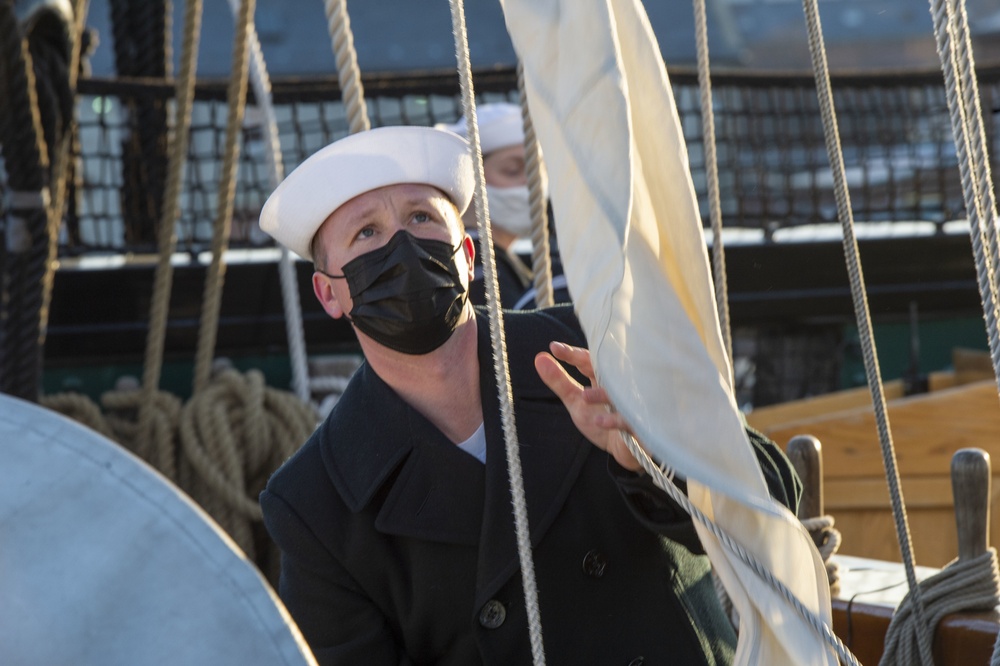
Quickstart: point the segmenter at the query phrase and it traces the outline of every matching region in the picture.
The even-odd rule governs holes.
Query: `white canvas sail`
[[[665,68],[644,10],[638,0],[503,0],[507,26],[524,69],[529,108],[548,170],[559,243],[569,287],[592,352],[598,377],[648,450],[687,478],[691,501],[783,582],[812,613],[831,624],[830,595],[824,564],[799,520],[770,496],[745,433],[733,393],[730,368],[722,343],[699,212],[689,171],[686,147]],[[740,616],[741,626],[737,664],[834,665],[837,657],[782,596],[724,548],[709,531],[697,525],[705,547]]]
[[[0,394],[0,559],[0,662],[7,664],[133,664],[203,664],[245,666],[308,666],[316,662],[289,614],[251,562],[204,512],[156,471],[108,439],[52,411]]]

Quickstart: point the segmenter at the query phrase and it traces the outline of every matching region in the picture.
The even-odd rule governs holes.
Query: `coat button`
[[[595,578],[599,578],[603,576],[607,565],[607,559],[602,553],[596,550],[591,550],[586,553],[582,563],[582,570],[587,575]]]
[[[499,628],[504,623],[506,616],[506,610],[503,604],[496,600],[490,600],[483,606],[479,615],[479,622],[484,628],[491,629]]]
[[[638,656],[629,662],[628,666],[642,666],[644,663],[644,656]]]

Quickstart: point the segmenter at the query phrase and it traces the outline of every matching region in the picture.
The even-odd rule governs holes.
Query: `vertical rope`
[[[552,270],[548,229],[547,203],[542,184],[544,164],[530,114],[525,87],[523,65],[519,62],[517,68],[517,77],[525,139],[525,166],[529,189],[530,212],[532,223],[532,258],[533,284],[535,291],[535,300],[537,308],[544,308],[553,305],[554,299],[552,281]]]
[[[190,0],[186,3],[180,69],[176,87],[176,117],[170,145],[169,164],[165,190],[163,210],[158,232],[158,261],[155,274],[150,319],[144,363],[142,394],[139,410],[138,440],[154,440],[153,425],[157,407],[156,395],[161,373],[173,270],[171,259],[176,246],[175,226],[180,210],[180,196],[187,153],[195,82],[195,74],[201,25],[202,0]],[[176,463],[163,453],[158,468],[172,478]]]
[[[724,247],[722,236],[722,223],[715,138],[714,109],[713,109],[706,18],[706,7],[705,0],[694,0],[694,8],[700,105],[708,199],[713,240],[712,250],[713,260],[713,272],[716,301],[723,341],[729,358],[730,373],[729,382],[733,383],[733,353]]]
[[[37,401],[41,382],[41,350],[39,342],[41,293],[48,247],[45,235],[50,198],[46,177],[49,164],[48,151],[39,110],[34,69],[27,39],[22,36],[12,5],[0,2],[0,82],[3,86],[5,107],[0,110],[0,141],[8,174],[8,193],[11,218],[2,242],[4,264],[0,273],[0,390],[26,400]]]
[[[43,345],[45,339],[55,273],[57,265],[59,233],[65,206],[66,180],[72,144],[77,131],[76,112],[76,89],[81,56],[82,37],[89,8],[89,0],[76,0],[73,7],[73,23],[71,30],[70,59],[68,65],[68,76],[69,90],[73,100],[71,115],[65,122],[66,128],[60,144],[55,152],[55,163],[53,164],[51,188],[52,198],[48,218],[48,252],[43,280],[42,305],[40,315],[40,336]]]
[[[835,185],[835,197],[843,232],[843,245],[851,286],[852,298],[864,357],[867,379],[871,394],[898,539],[911,595],[914,602],[914,611],[922,629],[926,629],[922,600],[915,576],[912,545],[896,461],[864,284],[847,183],[819,14],[816,0],[803,0],[812,62],[823,123],[826,147]],[[926,666],[933,665],[930,638],[925,631],[921,631],[919,637],[922,662]]]
[[[309,382],[300,299],[294,265],[295,259],[286,247],[281,246],[281,254],[278,264],[292,377],[292,390],[302,402],[309,402],[310,396]],[[285,177],[276,117],[272,101],[271,83],[256,30],[251,24],[248,36],[250,65],[250,83],[253,87],[256,101],[264,118],[265,151],[271,189],[276,188]],[[239,10],[239,0],[229,0],[230,7],[236,20]]]
[[[349,130],[351,134],[370,129],[370,124],[367,113],[354,42],[345,0],[326,0],[326,14],[338,71],[338,79],[349,122]]]
[[[961,17],[957,17],[950,2],[931,0],[930,7],[934,28],[936,45],[944,76],[945,88],[968,220],[971,241],[991,358],[1000,392],[1000,303],[996,272],[1000,256],[997,246],[996,221],[996,208],[986,148],[977,86],[964,8],[959,6]]]
[[[543,666],[545,662],[537,588],[531,549],[527,510],[512,399],[512,392],[505,343],[505,339],[496,272],[495,253],[489,226],[488,204],[486,198],[485,183],[463,2],[459,0],[450,0],[457,61],[462,92],[463,110],[473,157],[475,179],[477,223],[482,251],[487,303],[490,315],[490,329],[496,378],[499,394],[513,508],[517,546],[522,575],[533,662],[534,666]]]
[[[229,243],[235,195],[241,132],[246,100],[248,65],[248,37],[256,0],[242,0],[236,25],[228,92],[228,111],[225,146],[219,186],[217,217],[213,226],[212,259],[206,278],[195,363],[194,392],[198,393],[206,387],[211,379],[212,361],[214,355],[224,278],[226,268],[223,254]]]

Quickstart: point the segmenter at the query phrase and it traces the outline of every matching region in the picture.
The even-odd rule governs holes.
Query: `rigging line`
[[[195,362],[194,394],[206,388],[211,378],[211,369],[218,333],[218,325],[225,271],[223,252],[229,244],[235,197],[241,134],[246,101],[248,65],[248,43],[249,29],[253,22],[253,16],[256,0],[242,0],[235,29],[229,87],[227,92],[228,108],[226,134],[219,186],[217,215],[213,226],[212,259],[206,275],[201,318]]]
[[[837,208],[843,231],[843,245],[868,383],[871,394],[898,539],[916,616],[921,627],[918,637],[922,662],[928,666],[933,664],[930,638],[927,634],[922,597],[915,577],[913,550],[893,444],[864,284],[847,183],[820,19],[816,0],[803,0],[811,57],[824,130],[824,137],[834,179]]]
[[[517,62],[517,79],[524,131],[525,169],[529,187],[530,214],[532,222],[532,269],[536,308],[544,308],[554,304],[552,268],[548,227],[547,202],[542,184],[545,167],[530,114],[524,78],[523,63]]]
[[[176,222],[180,212],[180,198],[183,181],[183,175],[189,142],[203,4],[201,0],[189,0],[185,4],[185,13],[179,76],[176,82],[176,115],[174,130],[168,140],[170,145],[167,174],[157,244],[159,252],[154,281],[150,319],[143,370],[142,397],[139,407],[139,427],[137,440],[154,438],[152,430],[158,403],[156,399],[162,367],[173,270],[171,260],[176,247]],[[165,472],[169,477],[176,466],[170,461],[162,460]]]
[[[970,235],[994,374],[1000,391],[1000,302],[996,271],[1000,258],[995,227],[997,214],[985,144],[979,97],[964,7],[960,5],[957,17],[950,2],[931,0],[930,9],[934,25],[935,40],[944,76],[946,95],[968,219]],[[958,60],[965,65],[960,69]]]
[[[89,9],[89,0],[77,0],[72,4],[73,20],[70,29],[71,33],[70,54],[68,65],[68,89],[73,98],[73,103],[69,118],[65,120],[64,136],[54,151],[55,160],[52,166],[51,193],[51,205],[48,215],[48,231],[49,245],[43,280],[42,304],[40,312],[40,339],[44,342],[46,335],[59,247],[59,234],[66,202],[66,180],[70,162],[73,142],[78,132],[78,124],[76,116],[76,96],[81,57],[83,36]]]
[[[765,582],[778,592],[826,643],[835,650],[842,663],[848,666],[860,666],[858,660],[822,619],[818,617],[803,604],[794,593],[778,579],[749,552],[698,509],[672,480],[674,472],[665,465],[658,465],[640,445],[632,434],[625,431],[620,431],[626,446],[655,484],[664,491],[677,503],[695,519],[709,530],[729,552],[735,555],[742,563],[750,568]]]
[[[705,166],[710,216],[713,238],[712,248],[714,288],[721,332],[729,361],[729,382],[734,387],[734,364],[724,247],[722,236],[722,222],[715,137],[715,126],[711,84],[709,52],[707,33],[705,0],[694,0],[694,11],[699,91]]]
[[[328,22],[328,29],[331,39],[337,65],[339,85],[349,121],[349,130],[351,134],[370,129],[370,125],[363,90],[350,21],[345,0],[327,0],[325,8]]]
[[[970,150],[964,98],[959,90],[960,84],[957,74],[956,55],[949,29],[948,5],[939,3],[931,8],[934,24],[936,45],[943,70],[947,102],[968,220],[970,237],[977,274],[977,280],[984,316],[991,357],[999,387],[1000,381],[1000,339],[997,332],[1000,307],[995,280],[993,263],[986,251],[987,232],[984,226],[989,226],[982,209],[983,203],[978,191],[979,183],[971,174]]]
[[[532,655],[534,666],[544,666],[545,662],[537,588],[531,548],[525,495],[515,420],[511,395],[512,391],[506,350],[502,311],[500,305],[494,248],[490,230],[481,147],[479,135],[463,0],[450,0],[457,61],[462,93],[463,110],[473,159],[477,223],[481,244],[495,373],[501,409],[501,419],[504,433],[518,554],[522,575]]]
[[[295,260],[290,251],[282,244],[278,265],[292,376],[292,388],[297,397],[308,404],[310,396],[309,382],[300,299],[294,266]],[[267,161],[271,188],[275,189],[284,178],[284,167],[281,154],[279,133],[272,100],[271,83],[255,27],[251,25],[248,37],[250,52],[250,82],[254,90],[256,103],[262,114],[265,137],[265,153]],[[239,0],[228,0],[235,19],[238,14]]]

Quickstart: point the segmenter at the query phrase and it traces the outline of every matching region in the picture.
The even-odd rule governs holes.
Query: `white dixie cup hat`
[[[514,145],[523,145],[525,139],[522,113],[520,105],[504,102],[477,105],[476,112],[481,147],[481,151],[484,156],[496,150]],[[453,132],[463,138],[468,139],[466,119],[463,117],[453,124],[438,123],[435,127]]]
[[[430,185],[444,191],[462,215],[473,197],[474,181],[472,162],[468,143],[453,133],[435,128],[415,126],[389,126],[353,134],[332,143],[307,158],[282,181],[265,202],[259,218],[260,228],[280,243],[306,260],[311,260],[311,242],[325,220],[344,203],[366,192],[390,185],[413,183]]]

